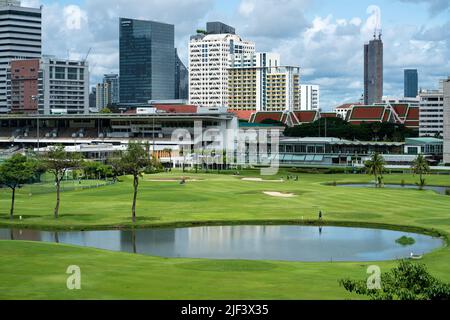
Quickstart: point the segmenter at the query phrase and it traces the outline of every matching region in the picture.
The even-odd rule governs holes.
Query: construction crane
[[[82,61],[86,62],[92,50],[92,47],[90,47],[84,60]]]

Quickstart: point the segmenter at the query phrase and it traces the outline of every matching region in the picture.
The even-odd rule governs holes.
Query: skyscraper
[[[175,98],[175,68],[174,25],[150,21],[139,20],[124,18],[120,18],[120,78],[119,83],[120,99],[120,103],[146,103],[150,100],[169,100]]]
[[[381,103],[383,94],[383,43],[381,39],[381,31],[377,36],[375,32],[374,39],[369,42],[370,43],[364,45],[364,102],[367,106],[376,103]]]
[[[21,59],[40,59],[41,55],[41,8],[28,8],[20,6],[20,1],[2,0],[0,2],[1,39],[0,46],[0,112],[8,112],[8,95],[7,88],[8,84],[7,75],[8,66],[12,60]]]
[[[188,70],[179,57],[178,54],[177,50],[175,48],[175,99],[179,99],[186,100],[189,98],[189,74]]]
[[[417,97],[418,93],[418,74],[417,69],[405,69],[404,72],[404,97],[408,97],[413,98]]]

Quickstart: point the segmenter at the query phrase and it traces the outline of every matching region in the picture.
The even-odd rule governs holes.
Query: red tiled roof
[[[315,121],[317,115],[317,111],[296,111],[298,112],[294,112],[294,114],[297,119],[299,123],[310,123]]]
[[[185,114],[192,113],[197,113],[197,106],[191,105],[154,105],[155,108],[160,111],[164,111],[168,113],[187,113]]]
[[[391,104],[391,105],[399,117],[403,119],[406,117],[408,110],[409,106],[406,104]]]
[[[381,121],[383,117],[385,109],[385,107],[383,106],[354,106],[350,116],[349,121],[360,120],[368,122],[373,121]]]
[[[390,120],[391,116],[391,110],[385,109],[385,110],[384,114],[383,119],[382,121],[384,122],[388,122]]]
[[[333,112],[325,112],[327,113],[322,113],[320,114],[321,118],[335,118],[337,117],[337,113]]]
[[[419,108],[417,107],[410,107],[408,111],[404,125],[409,128],[413,128],[415,129],[419,127]]]
[[[408,113],[406,117],[406,120],[410,121],[414,120],[415,121],[419,121],[419,108],[417,107],[410,107],[408,111]]]
[[[268,119],[276,121],[281,121],[283,114],[282,112],[257,112],[253,118],[252,122],[257,123],[261,123],[265,120],[269,120]]]
[[[252,114],[256,112],[256,110],[229,110],[230,113],[234,113],[238,118],[238,119],[242,120],[246,120],[248,121],[251,117]]]

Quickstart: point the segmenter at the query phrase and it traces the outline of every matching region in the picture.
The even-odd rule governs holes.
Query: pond
[[[378,229],[339,227],[289,226],[220,226],[181,228],[151,229],[145,229],[133,231],[121,230],[73,232],[50,232],[44,231],[0,229],[0,239],[7,240],[20,240],[54,242],[74,245],[155,256],[167,257],[262,260],[301,261],[317,262],[324,261],[374,261],[400,259],[409,257],[411,253],[418,254],[424,254],[444,245],[444,240],[430,236],[412,233]],[[395,241],[403,236],[412,237],[415,241],[414,245],[402,246]]]
[[[407,184],[403,185],[399,184],[386,184],[385,183],[384,188],[393,189],[409,189],[420,190],[418,186],[416,185],[411,185]],[[337,186],[342,187],[348,187],[367,188],[375,188],[375,184],[371,183],[356,183],[354,184],[337,184]],[[440,186],[424,186],[423,189],[426,190],[431,190],[443,195],[447,194],[446,193],[446,190],[450,190],[450,187]]]

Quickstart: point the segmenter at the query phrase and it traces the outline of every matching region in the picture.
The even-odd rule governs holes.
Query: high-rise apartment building
[[[42,15],[41,8],[28,8],[20,6],[20,1],[4,0],[0,2],[0,34],[1,38],[0,45],[0,112],[9,112],[7,89],[9,80],[7,78],[7,74],[11,60],[38,59],[41,57],[41,17]]]
[[[304,85],[300,85],[300,109],[304,111],[316,110],[320,110],[320,89],[319,85],[314,85],[306,84]]]
[[[146,103],[150,100],[167,100],[174,99],[175,91],[175,68],[174,25],[156,22],[124,18],[120,18],[120,103]]]
[[[418,74],[417,69],[405,69],[404,72],[404,97],[407,98],[413,98],[417,97],[418,93]]]
[[[374,33],[374,39],[369,42],[370,43],[364,45],[364,105],[371,105],[375,103],[381,103],[383,94],[383,43],[381,39],[381,33],[379,33],[378,38]]]
[[[109,104],[118,104],[119,102],[119,75],[117,74],[105,74],[103,79],[103,83],[107,83],[109,88],[108,97],[109,101]]]
[[[104,108],[109,106],[111,104],[110,95],[111,90],[110,89],[110,85],[109,83],[101,82],[103,83],[98,83],[96,86],[96,108],[99,112],[100,111]]]
[[[449,164],[450,164],[450,77],[448,77],[448,79],[443,82],[444,102],[444,156],[444,160],[443,158],[444,163]]]
[[[420,136],[429,136],[433,137],[438,136],[442,136],[444,129],[444,96],[443,91],[439,89],[440,90],[421,90],[419,94],[420,99],[419,112],[419,132]]]
[[[114,105],[119,103],[119,76],[116,74],[105,74],[102,83],[97,84],[96,89],[96,109],[99,110],[109,106]]]
[[[191,104],[203,106],[228,106],[229,88],[229,78],[230,56],[234,54],[253,54],[255,51],[255,43],[244,40],[234,33],[212,34],[206,34],[200,33],[191,37],[189,47],[189,100]],[[226,28],[222,28],[221,31],[226,31]]]
[[[300,106],[299,99],[299,88],[300,76],[298,67],[280,66],[280,54],[272,53],[256,53],[251,54],[234,54],[230,56],[229,81],[229,88],[228,107],[233,110],[275,111],[294,111],[299,110]]]

